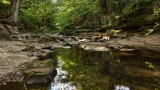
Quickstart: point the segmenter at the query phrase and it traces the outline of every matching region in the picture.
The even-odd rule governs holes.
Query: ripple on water
[[[67,80],[68,72],[62,69],[62,65],[65,63],[61,61],[58,61],[58,65],[56,66],[58,66],[56,70],[57,70],[57,74],[54,79],[54,80],[51,84],[51,89],[49,90],[77,90],[76,87],[71,83],[73,82],[67,82]]]

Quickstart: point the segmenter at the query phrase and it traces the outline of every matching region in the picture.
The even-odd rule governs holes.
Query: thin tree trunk
[[[113,0],[108,0],[108,14],[111,16],[113,12]]]
[[[20,3],[20,0],[10,0],[10,6],[11,4],[10,13],[9,22],[11,22],[17,24],[18,20],[18,16]]]

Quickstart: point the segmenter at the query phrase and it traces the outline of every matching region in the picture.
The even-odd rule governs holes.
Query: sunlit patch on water
[[[68,82],[67,78],[68,74],[68,72],[63,70],[62,68],[63,62],[61,61],[59,61],[57,67],[57,74],[54,79],[54,80],[51,84],[51,89],[49,90],[77,90],[76,87],[71,83],[73,82]]]
[[[129,90],[131,89],[127,86],[121,85],[115,85],[115,86],[114,90]]]

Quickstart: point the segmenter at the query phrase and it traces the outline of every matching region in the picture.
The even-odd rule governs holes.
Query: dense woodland
[[[0,74],[0,90],[128,90],[132,89],[133,90],[160,90],[160,62],[159,64],[160,56],[160,0],[0,0]],[[47,89],[40,88],[44,86],[46,88],[46,84],[52,84]],[[127,85],[127,89],[122,89]],[[39,88],[41,89],[31,89],[33,88]],[[14,86],[13,88],[9,86],[8,85]],[[69,87],[73,89],[66,89]],[[18,84],[18,88],[15,84]]]
[[[150,33],[157,30],[159,28],[160,24],[160,1],[158,0],[1,0],[0,3],[0,22],[3,23],[7,23],[15,25],[18,25],[20,31],[44,32],[55,32],[68,29],[75,31],[75,30],[84,29],[98,29],[104,31],[108,30],[109,29],[124,30],[139,31],[143,31],[146,33]]]

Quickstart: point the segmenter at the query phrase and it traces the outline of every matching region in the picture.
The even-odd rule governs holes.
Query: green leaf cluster
[[[4,15],[4,11],[5,13],[9,8],[9,4],[6,0],[2,0],[1,2],[0,0],[0,17],[3,13]]]
[[[23,28],[25,28],[27,30],[42,32],[46,32],[51,30],[54,29],[54,4],[50,4],[52,3],[48,0],[49,1],[39,0],[34,1],[32,0],[24,0],[26,1],[22,2],[22,5],[20,9],[19,21]]]
[[[99,12],[99,8],[97,5],[97,1],[93,0],[59,0],[55,3],[51,0],[35,0],[37,1],[31,0],[24,0],[21,4],[19,19],[19,23],[20,22],[22,27],[28,30],[37,31],[39,32],[40,31],[44,32],[49,31],[54,31],[55,29],[62,30],[63,30],[68,26],[81,20],[86,15],[91,13],[94,14]]]
[[[55,9],[57,9],[57,11],[55,15],[55,26],[61,30],[66,29],[64,28],[73,23],[79,22],[78,21],[86,15],[90,13],[93,13],[94,14],[99,12],[99,9],[97,5],[97,2],[93,0],[61,0],[63,1],[59,2],[59,6]]]

